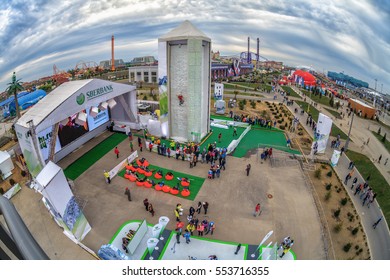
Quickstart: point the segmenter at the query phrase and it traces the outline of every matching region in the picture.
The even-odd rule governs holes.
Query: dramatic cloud
[[[390,64],[386,62],[390,54],[390,9],[387,0],[377,1],[340,1],[336,0],[320,1],[296,0],[292,1],[218,0],[211,1],[197,0],[186,1],[174,0],[102,0],[98,1],[74,0],[63,1],[45,0],[0,1],[0,91],[4,90],[10,79],[12,71],[17,71],[18,78],[27,81],[52,74],[53,64],[64,70],[71,69],[81,60],[98,62],[110,58],[110,35],[116,35],[116,57],[129,61],[135,56],[152,55],[157,56],[157,38],[178,25],[184,20],[189,20],[212,39],[213,49],[218,50],[224,55],[237,55],[241,52],[246,51],[247,37],[251,37],[251,50],[255,52],[257,36],[261,41],[260,54],[268,59],[282,61],[288,65],[311,65],[319,71],[343,71],[347,74],[366,81],[373,87],[377,78],[377,89],[390,93]]]

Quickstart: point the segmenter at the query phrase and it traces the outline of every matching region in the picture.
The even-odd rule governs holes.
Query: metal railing
[[[21,260],[48,260],[48,257],[34,238],[20,216],[12,203],[6,198],[0,195],[0,215],[3,216],[9,232],[4,227],[0,222],[0,241],[8,248],[4,250],[0,247],[0,258],[5,259],[11,259],[12,255]],[[8,250],[11,254],[7,254]]]

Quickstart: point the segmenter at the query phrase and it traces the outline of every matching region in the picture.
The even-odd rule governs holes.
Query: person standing
[[[260,215],[260,212],[261,208],[260,203],[257,203],[256,207],[255,208],[255,212],[254,210],[253,216],[255,217]]]
[[[219,133],[218,138],[218,139],[219,144],[221,142],[222,134],[223,133]]]
[[[149,142],[149,151],[152,152],[153,144],[152,142]]]
[[[382,158],[382,154],[381,154],[378,159],[378,162],[379,164]]]
[[[155,212],[152,204],[150,203],[148,203],[148,210],[150,214],[151,212],[152,218],[154,216]]]
[[[179,228],[177,228],[175,229],[176,235],[176,240],[177,244],[180,244],[180,240],[181,232]]]
[[[141,143],[143,142],[139,143],[140,152],[142,152],[143,144]]]
[[[383,216],[381,216],[372,226],[375,230],[377,226],[382,220]]]
[[[130,147],[132,153],[134,150],[133,143],[134,142],[130,141]]]
[[[149,202],[147,198],[145,198],[143,202],[144,206],[145,206],[145,210],[148,211]]]
[[[138,145],[140,146],[142,142],[141,137],[140,139],[139,135],[137,141],[138,139]]]
[[[129,140],[132,141],[133,139],[133,138],[132,134],[131,129],[128,134]]]
[[[233,137],[236,136],[237,136],[237,130],[235,126],[233,132]]]
[[[197,214],[200,214],[201,212],[202,206],[202,202],[198,202],[198,205],[196,210]]]
[[[203,236],[204,229],[204,225],[201,223],[199,223],[197,227],[198,235],[199,236]]]
[[[126,187],[125,192],[124,194],[127,195],[128,199],[128,201],[132,201],[131,198],[131,194],[129,189],[127,188],[129,187]]]
[[[189,231],[186,229],[184,234],[183,235],[183,236],[186,240],[186,244],[189,244],[191,240],[190,239],[191,235]]]
[[[206,213],[204,213],[206,216],[208,209],[209,205],[208,202],[204,202],[203,204],[204,212]]]
[[[388,158],[387,157],[384,164],[386,167],[388,160]]]
[[[104,171],[104,176],[106,180],[106,183],[110,184],[111,182],[110,176],[109,171],[108,173],[105,169]]]
[[[119,151],[118,147],[115,147],[114,152],[115,153],[117,158],[119,158]]]
[[[246,171],[248,177],[250,172],[251,166],[251,164],[248,164],[246,168]]]
[[[370,138],[368,138],[366,144],[367,146],[369,144],[370,140]]]

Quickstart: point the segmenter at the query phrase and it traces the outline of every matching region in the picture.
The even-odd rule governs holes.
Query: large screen
[[[72,116],[68,117],[68,121],[64,125],[65,121],[61,121],[58,134],[61,146],[62,147],[64,147],[89,131],[88,127],[88,123],[86,122],[82,125],[76,123],[76,119],[78,115],[79,114],[75,114]]]
[[[89,130],[90,131],[91,131],[103,124],[109,121],[109,115],[108,110],[100,111],[99,112],[95,117],[92,117],[90,114],[90,109],[92,108],[87,108],[87,119]]]

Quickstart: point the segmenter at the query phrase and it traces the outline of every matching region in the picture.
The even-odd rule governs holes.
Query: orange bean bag
[[[176,195],[179,193],[179,190],[171,188],[170,191],[171,194]]]
[[[166,193],[170,192],[171,187],[170,187],[166,185],[165,184],[162,188],[162,191]]]
[[[161,186],[157,184],[155,187],[156,192],[157,191],[161,191],[162,189],[162,187]]]
[[[144,175],[148,177],[151,176],[152,176],[152,171],[148,171],[150,172],[145,172]]]
[[[131,170],[132,165],[131,167],[131,165],[127,165],[124,167],[128,170]]]
[[[136,185],[139,186],[144,186],[144,182],[136,181]]]
[[[141,174],[145,174],[145,170],[141,169],[142,168],[137,168],[137,172]]]
[[[136,172],[137,170],[138,169],[133,166],[129,166],[131,167],[129,168],[132,172]]]
[[[138,159],[137,158],[136,162],[138,166],[141,166],[142,164],[140,160]]]
[[[144,167],[148,167],[150,164],[146,159],[143,164]]]
[[[148,182],[144,182],[144,187],[149,188],[153,187],[152,186],[152,184]]]
[[[161,179],[163,177],[157,173],[153,176],[157,179]]]
[[[124,176],[124,178],[129,179],[129,178],[131,175],[125,173]]]
[[[135,182],[137,178],[135,176],[129,175],[128,179],[132,182]]]
[[[166,181],[167,179],[168,181],[173,179],[175,177],[172,175],[168,175],[168,173],[165,177]]]
[[[190,195],[190,191],[188,190],[183,190],[181,193],[182,196],[185,197],[189,196]]]
[[[185,181],[181,181],[181,185],[184,187],[186,187],[190,185],[190,183]]]

